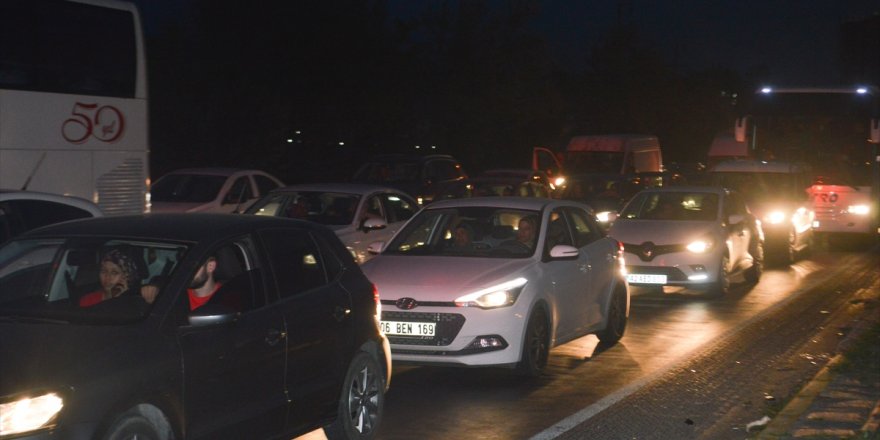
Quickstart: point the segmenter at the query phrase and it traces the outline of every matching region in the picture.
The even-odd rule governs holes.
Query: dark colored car
[[[551,191],[549,187],[539,181],[521,177],[511,176],[480,175],[480,176],[465,179],[446,184],[435,193],[434,200],[451,199],[471,197],[494,196],[539,197],[547,198],[551,197]]]
[[[0,412],[3,416],[0,437],[39,439],[221,439],[290,438],[323,426],[329,438],[373,438],[379,424],[391,371],[390,346],[378,326],[379,294],[331,230],[313,223],[280,218],[218,214],[154,214],[79,220],[30,231],[0,246]],[[220,286],[205,304],[193,309],[190,288],[211,260],[215,263],[214,275]],[[85,306],[81,298],[101,292],[104,277],[113,275],[110,254],[123,270],[124,288],[92,306]],[[148,301],[147,290],[158,285],[158,294]]]
[[[360,167],[351,180],[357,183],[369,183],[389,186],[403,191],[415,198],[421,204],[429,203],[433,198],[437,190],[448,183],[464,179],[468,177],[460,163],[452,155],[438,154],[427,155],[407,154],[389,154],[375,156]]]

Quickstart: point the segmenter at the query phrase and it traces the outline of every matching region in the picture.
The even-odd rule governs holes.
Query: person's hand
[[[148,304],[152,304],[155,300],[156,296],[158,295],[159,289],[156,285],[145,285],[141,287],[141,294],[143,298]]]

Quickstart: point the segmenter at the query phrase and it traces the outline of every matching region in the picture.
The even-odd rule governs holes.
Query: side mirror
[[[381,241],[377,241],[370,244],[367,249],[367,252],[374,255],[381,253],[385,246],[385,242]]]
[[[579,253],[578,249],[572,246],[568,245],[556,245],[551,249],[550,254],[550,259],[575,259],[578,257]]]
[[[731,225],[735,225],[741,223],[745,220],[744,216],[740,214],[733,214],[728,217],[728,224]]]
[[[361,228],[363,230],[366,232],[372,230],[377,230],[386,228],[388,226],[384,219],[376,218],[368,218],[363,221]]]

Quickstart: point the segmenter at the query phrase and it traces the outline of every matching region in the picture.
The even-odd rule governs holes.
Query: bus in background
[[[880,142],[880,89],[874,86],[831,88],[786,88],[764,87],[756,91],[747,111],[734,124],[735,140],[759,159],[773,159],[796,160],[809,164],[814,171],[804,191],[808,194],[815,217],[812,227],[817,236],[825,238],[831,235],[858,234],[880,239],[880,154],[877,149]]]
[[[0,4],[0,188],[23,189],[77,196],[94,201],[106,215],[141,213],[149,211],[149,184],[147,87],[144,44],[139,13],[134,4],[116,0],[3,0]]]

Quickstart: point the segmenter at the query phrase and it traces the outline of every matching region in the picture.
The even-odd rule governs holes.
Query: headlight
[[[565,184],[566,180],[565,178],[560,176],[555,179],[553,183],[556,187],[561,187]]]
[[[773,211],[768,214],[764,216],[764,221],[770,224],[780,224],[787,220],[787,215],[782,211]]]
[[[604,211],[596,213],[596,219],[600,222],[605,223],[609,222],[611,213],[608,211]]]
[[[701,239],[693,241],[686,246],[687,250],[694,253],[704,253],[710,250],[713,245],[713,241],[710,239]]]
[[[499,284],[455,299],[456,306],[461,307],[477,307],[487,309],[509,306],[514,304],[523,287],[528,281],[524,278],[518,278],[511,281]]]
[[[868,215],[870,211],[869,205],[863,204],[853,205],[848,206],[847,211],[852,214],[861,215]]]
[[[60,396],[54,393],[48,393],[35,397],[22,397],[10,402],[0,403],[0,436],[4,436],[36,430],[42,428],[50,427],[55,417],[64,405]]]

